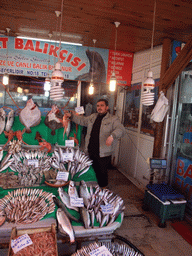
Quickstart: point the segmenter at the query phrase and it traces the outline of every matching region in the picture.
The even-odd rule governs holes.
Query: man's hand
[[[106,143],[106,145],[108,146],[112,146],[111,145],[113,141],[114,140],[112,136],[111,135],[107,138]]]

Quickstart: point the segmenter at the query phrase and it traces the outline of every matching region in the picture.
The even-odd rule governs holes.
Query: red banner
[[[130,53],[126,52],[109,50],[108,65],[107,80],[107,84],[109,84],[110,78],[112,74],[113,70],[114,70],[118,85],[127,86],[131,86],[132,69],[133,61],[133,53]]]

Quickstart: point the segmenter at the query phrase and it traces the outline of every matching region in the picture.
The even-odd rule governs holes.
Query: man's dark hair
[[[97,103],[103,101],[105,102],[106,106],[108,106],[108,100],[104,99],[103,100],[102,98],[98,100]]]

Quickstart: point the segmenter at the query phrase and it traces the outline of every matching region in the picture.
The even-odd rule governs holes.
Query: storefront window
[[[137,130],[139,121],[140,100],[141,96],[141,89],[142,83],[134,83],[136,84],[132,84],[130,89],[126,94],[126,101],[124,119],[124,126],[132,130]],[[153,105],[151,106],[142,106],[141,128],[140,132],[143,133],[150,135],[154,135],[153,126],[153,124],[150,118],[151,117],[151,113],[157,101],[158,97],[158,87],[159,79],[158,79],[156,80],[155,81],[155,87],[153,90],[155,93],[155,100]]]

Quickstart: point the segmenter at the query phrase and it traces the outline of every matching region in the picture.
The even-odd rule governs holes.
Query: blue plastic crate
[[[166,184],[148,184],[147,187],[150,191],[162,201],[165,202],[167,200],[168,200],[185,199],[183,195],[179,193],[170,186]]]

